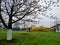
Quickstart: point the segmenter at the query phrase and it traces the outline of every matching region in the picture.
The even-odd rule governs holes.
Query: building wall
[[[60,33],[60,23],[58,26],[58,30]]]

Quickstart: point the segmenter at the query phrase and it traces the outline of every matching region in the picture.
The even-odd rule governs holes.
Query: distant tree
[[[43,2],[42,0],[0,0],[0,19],[2,23],[8,29],[8,32],[7,32],[7,40],[12,40],[12,30],[11,29],[12,29],[12,25],[13,23],[17,22],[23,19],[26,16],[32,15],[33,13],[36,13],[37,11],[43,12],[46,11],[50,6],[53,6],[53,4],[56,3],[50,0],[50,1],[46,1],[44,0]],[[43,5],[42,3],[44,3]],[[9,32],[10,34],[8,34]],[[40,2],[41,2],[41,5]],[[42,2],[41,1],[42,1]]]

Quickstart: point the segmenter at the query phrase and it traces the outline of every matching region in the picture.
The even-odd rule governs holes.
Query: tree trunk
[[[13,30],[9,29],[7,31],[7,40],[9,40],[7,41],[12,40],[12,31]]]
[[[7,35],[7,39],[8,41],[12,40],[12,16],[10,14],[8,25]]]

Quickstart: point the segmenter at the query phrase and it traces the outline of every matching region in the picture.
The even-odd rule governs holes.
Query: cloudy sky
[[[58,4],[56,4],[53,6],[50,7],[52,10],[49,9],[49,10],[46,11],[47,12],[47,15],[49,17],[43,16],[43,15],[40,15],[40,17],[45,19],[41,19],[39,20],[40,21],[36,26],[44,26],[50,28],[52,26],[56,25],[56,19],[52,19],[50,18],[52,16],[58,18],[60,20],[60,2]],[[57,0],[53,0],[55,3]],[[51,15],[50,15],[51,14]],[[38,19],[37,20],[38,20]]]
[[[50,16],[53,15],[53,17],[57,17],[58,19],[60,19],[60,2],[58,4],[55,4],[55,6],[51,6],[50,8],[52,8],[52,10],[50,11],[48,10],[46,11],[47,12],[47,14],[49,17],[43,16],[43,15],[40,15],[41,18],[45,18],[38,21],[40,21],[39,24],[36,24],[38,26],[42,25],[42,26],[50,27],[56,24],[54,23],[56,20],[52,20],[52,19],[50,19]],[[52,0],[56,2],[57,0]],[[36,20],[38,20],[37,18]],[[50,15],[50,14],[52,14]],[[59,6],[58,5],[59,5]],[[57,6],[58,6],[58,7]],[[38,17],[39,17],[39,16]]]

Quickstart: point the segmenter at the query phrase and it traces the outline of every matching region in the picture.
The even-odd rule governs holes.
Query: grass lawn
[[[58,32],[30,32],[18,31],[13,31],[13,38],[16,39],[16,43],[8,43],[4,45],[60,45],[60,33]],[[0,40],[5,39],[6,39],[6,31],[0,31]],[[1,44],[0,43],[0,45],[1,45]]]

